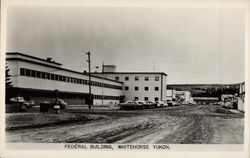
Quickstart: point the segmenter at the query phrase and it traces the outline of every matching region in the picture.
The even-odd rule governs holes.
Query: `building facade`
[[[12,84],[12,88],[6,88],[6,102],[8,102],[11,97],[23,96],[26,100],[34,100],[37,104],[43,101],[49,101],[53,99],[55,95],[55,90],[58,90],[57,95],[64,100],[70,104],[87,104],[88,102],[92,102],[92,104],[108,104],[110,103],[115,104],[119,103],[123,95],[123,83],[119,81],[109,79],[96,76],[91,76],[91,86],[92,90],[91,97],[89,97],[89,85],[88,74],[81,73],[76,71],[63,68],[61,64],[54,61],[50,58],[44,59],[16,52],[6,53],[6,64],[10,69],[10,77]]]
[[[143,100],[147,101],[147,100],[151,101],[155,101],[166,100],[167,80],[167,76],[165,73],[159,72],[105,72],[105,71],[102,73],[95,73],[92,75],[101,76],[110,79],[118,81],[123,82],[123,88],[124,102],[130,100]]]
[[[166,97],[168,98],[166,99],[172,99],[170,100],[175,99],[176,99],[176,90],[172,89],[171,89],[167,90],[166,94],[167,93]]]
[[[178,98],[182,98],[183,99],[182,103],[184,104],[188,104],[188,103],[193,101],[192,96],[191,98],[191,93],[188,91],[176,91],[176,97]]]

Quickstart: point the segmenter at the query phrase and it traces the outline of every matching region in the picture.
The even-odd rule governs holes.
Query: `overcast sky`
[[[82,71],[87,69],[86,56],[85,52],[90,50],[92,54],[92,61],[93,71],[95,65],[101,66],[102,62],[106,64],[113,64],[117,65],[117,71],[158,71],[168,73],[168,83],[172,84],[189,83],[238,83],[244,81],[244,13],[242,9],[216,8],[164,8],[136,7],[132,8],[104,7],[22,7],[8,7],[7,14],[7,52],[14,51],[19,52],[43,58],[51,57],[56,61],[62,63],[65,68],[73,69],[77,71]]]

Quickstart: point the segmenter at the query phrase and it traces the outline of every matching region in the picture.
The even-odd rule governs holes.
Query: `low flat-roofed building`
[[[217,97],[192,97],[195,102],[200,103],[202,102],[207,103],[212,103],[220,101],[219,100],[219,98]]]

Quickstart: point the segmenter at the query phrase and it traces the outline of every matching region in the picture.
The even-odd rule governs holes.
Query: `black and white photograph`
[[[5,147],[10,150],[22,144],[30,150],[37,144],[46,146],[55,144],[60,145],[62,150],[78,149],[82,150],[123,151],[138,151],[153,150],[154,152],[170,150],[174,150],[174,145],[195,145],[195,148],[200,146],[214,145],[220,146],[227,145],[236,146],[240,151],[244,151],[244,144],[249,143],[245,134],[250,126],[245,126],[247,111],[249,107],[245,94],[247,83],[247,40],[246,1],[242,0],[238,7],[219,0],[216,5],[188,6],[183,5],[179,6],[161,5],[162,1],[149,1],[123,5],[117,2],[99,5],[98,3],[78,5],[71,3],[57,5],[51,2],[34,5],[28,3],[4,5],[5,18],[3,50],[2,55],[4,79],[4,103],[3,110]],[[231,148],[226,148],[225,151],[231,151]]]

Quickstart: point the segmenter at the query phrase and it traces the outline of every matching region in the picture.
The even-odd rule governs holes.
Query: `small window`
[[[29,69],[26,69],[26,76],[30,76],[31,73]]]
[[[157,97],[154,98],[155,101],[159,101],[159,98]]]
[[[117,76],[116,75],[115,80],[119,81],[119,76]]]
[[[159,91],[159,87],[155,87],[155,91]]]
[[[51,80],[55,80],[55,75],[53,74],[51,74]]]
[[[155,79],[155,81],[159,81],[159,76],[156,76]]]
[[[25,76],[25,69],[24,68],[20,68],[20,74],[21,76]]]
[[[129,90],[129,87],[127,86],[126,85],[125,90]]]
[[[125,81],[128,81],[129,80],[129,76],[126,76],[125,79]]]
[[[138,97],[134,97],[134,100],[139,100],[139,98]]]
[[[50,79],[51,78],[50,75],[50,73],[47,73],[47,77],[45,78]]]
[[[146,87],[144,88],[146,92],[147,91],[149,90],[149,87]]]
[[[144,100],[147,101],[148,101],[148,97],[144,97]]]
[[[41,78],[41,72],[37,71],[36,76],[37,78]]]
[[[62,77],[63,76],[59,75],[59,81],[62,81]]]
[[[145,76],[145,81],[149,81],[149,77],[147,76]]]
[[[138,91],[139,89],[139,87],[135,87],[135,90]]]
[[[45,72],[41,72],[41,78],[45,79]]]
[[[32,70],[31,71],[31,75],[32,77],[36,77],[36,71]]]
[[[135,81],[139,81],[139,76],[135,76]]]
[[[59,80],[59,76],[57,75],[55,75],[55,80],[58,81]]]

